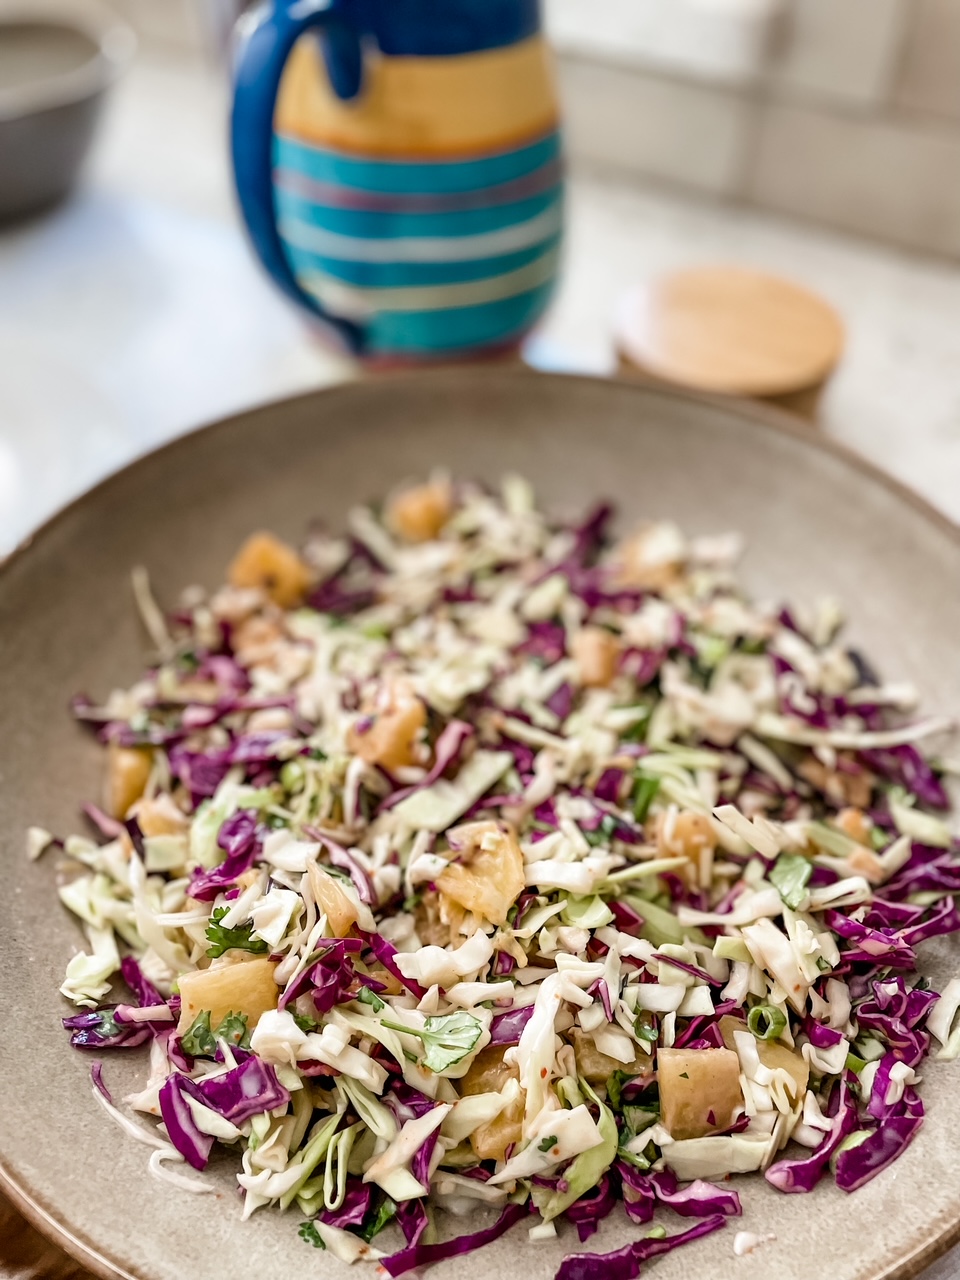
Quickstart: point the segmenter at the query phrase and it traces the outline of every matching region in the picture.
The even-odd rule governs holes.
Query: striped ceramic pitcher
[[[514,345],[546,307],[556,275],[562,224],[561,146],[549,56],[540,30],[539,0],[272,0],[255,13],[239,42],[232,127],[233,160],[240,203],[255,248],[274,280],[289,295],[333,328],[349,349],[366,358],[392,360],[445,358]]]

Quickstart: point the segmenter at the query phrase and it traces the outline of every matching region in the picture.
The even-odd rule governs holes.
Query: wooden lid
[[[830,374],[841,356],[845,329],[835,310],[818,296],[785,279],[738,267],[719,266],[693,269],[669,274],[630,292],[622,301],[616,332],[617,349],[627,361],[659,379],[699,390],[754,397],[779,396],[821,384]]]

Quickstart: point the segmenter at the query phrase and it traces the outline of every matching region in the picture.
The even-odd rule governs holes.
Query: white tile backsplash
[[[911,29],[907,39],[896,95],[898,105],[910,109],[940,114],[960,121],[960,0],[914,0],[911,15]]]
[[[625,64],[636,63],[732,83],[755,81],[766,65],[776,25],[789,0],[657,0],[595,0],[590,5],[581,0],[544,0],[545,23],[549,36],[560,50],[591,54]]]
[[[863,105],[875,104],[888,96],[911,6],[919,0],[793,0],[779,42],[779,54],[771,69],[771,84],[784,90]]]
[[[573,156],[634,173],[688,185],[714,195],[734,195],[742,182],[750,133],[751,103],[748,97],[726,90],[671,77],[623,69],[579,57],[560,57],[559,62],[561,94],[564,106],[568,149]]]
[[[930,251],[960,256],[960,132],[927,130],[905,123],[840,113],[776,101],[766,106],[759,127],[757,151],[745,195],[760,205]]]

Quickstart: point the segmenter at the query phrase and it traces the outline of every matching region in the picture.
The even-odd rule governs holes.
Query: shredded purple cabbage
[[[226,888],[236,883],[238,877],[251,868],[263,845],[258,830],[258,814],[252,810],[241,810],[225,820],[220,829],[217,844],[226,854],[225,860],[212,870],[196,872],[189,888],[190,896],[200,901],[211,901]]]
[[[352,1177],[348,1179],[346,1191],[342,1205],[336,1210],[322,1209],[317,1216],[324,1223],[342,1229],[362,1226],[371,1206],[374,1188],[368,1183],[363,1183],[360,1178]]]
[[[780,1191],[789,1194],[812,1192],[833,1155],[849,1135],[857,1128],[858,1122],[856,1103],[850,1089],[850,1073],[846,1073],[836,1094],[837,1108],[831,1130],[825,1134],[823,1141],[808,1157],[800,1159],[783,1159],[770,1166],[765,1173],[766,1180]]]
[[[380,803],[380,812],[391,809],[410,796],[434,784],[459,758],[464,746],[474,735],[474,728],[462,720],[452,720],[444,729],[434,746],[435,756],[434,763],[421,781],[417,783],[394,792]]]
[[[327,1013],[337,1004],[347,998],[347,992],[356,977],[355,969],[349,955],[362,952],[363,943],[358,939],[321,939],[317,945],[318,957],[295,977],[291,981],[279,997],[278,1006],[282,1010],[301,996],[309,992],[318,1012]]]
[[[898,1158],[916,1135],[923,1122],[924,1112],[922,1102],[914,1089],[908,1086],[900,1103],[881,1119],[876,1130],[856,1145],[839,1151],[836,1162],[836,1181],[841,1190],[851,1192],[864,1185]]]
[[[94,1061],[91,1066],[91,1077],[93,1084],[98,1091],[105,1099],[108,1103],[113,1104],[113,1098],[102,1077],[103,1065],[100,1061]]]
[[[290,1092],[278,1081],[275,1068],[252,1054],[236,1067],[219,1076],[209,1076],[196,1083],[197,1094],[207,1106],[235,1125],[239,1125],[257,1114],[286,1105],[290,1100]]]
[[[490,1045],[515,1045],[519,1043],[521,1032],[534,1012],[534,1005],[531,1004],[493,1016],[491,1023],[490,1032]]]
[[[719,1214],[703,1220],[684,1232],[663,1238],[649,1237],[632,1243],[606,1254],[573,1254],[564,1259],[556,1275],[556,1280],[636,1280],[644,1263],[722,1228],[726,1225],[726,1218]]]
[[[469,1253],[490,1243],[499,1238],[517,1222],[527,1215],[527,1209],[522,1205],[509,1204],[492,1226],[460,1236],[442,1243],[428,1244],[417,1243],[381,1260],[380,1265],[391,1277],[402,1277],[406,1272]]]
[[[692,1217],[705,1217],[715,1214],[727,1216],[742,1216],[742,1207],[739,1197],[735,1191],[718,1187],[708,1182],[698,1179],[680,1188],[674,1175],[670,1171],[652,1174],[650,1180],[657,1200],[681,1216]]]
[[[363,933],[364,939],[380,964],[412,994],[418,999],[422,999],[426,992],[418,981],[406,978],[402,973],[396,961],[397,949],[386,939],[375,933]]]
[[[422,1198],[398,1202],[396,1218],[409,1249],[414,1249],[418,1246],[430,1224],[425,1202]]]
[[[207,1165],[214,1141],[213,1137],[204,1133],[197,1127],[187,1100],[189,1096],[203,1102],[197,1085],[187,1077],[174,1072],[166,1079],[159,1092],[159,1101],[162,1119],[172,1144],[185,1161],[198,1170],[203,1170]]]
[[[608,1174],[604,1174],[596,1186],[565,1210],[566,1217],[576,1225],[579,1239],[582,1244],[598,1230],[599,1223],[613,1211],[616,1203],[612,1181]]]

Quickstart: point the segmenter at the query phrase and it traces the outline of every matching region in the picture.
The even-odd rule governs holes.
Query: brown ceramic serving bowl
[[[106,92],[131,57],[135,41],[126,25],[102,15],[101,11],[74,6],[61,10],[33,3],[0,13],[0,220],[19,219],[58,202],[72,187],[92,142]]]
[[[171,603],[190,582],[215,587],[239,541],[257,527],[296,539],[314,516],[338,527],[350,506],[443,464],[457,475],[495,480],[510,470],[532,477],[548,510],[571,515],[604,494],[619,504],[622,522],[669,516],[694,533],[739,529],[748,537],[743,578],[759,597],[808,602],[829,593],[849,606],[850,638],[884,673],[916,682],[927,710],[960,711],[960,533],[913,496],[837,447],[814,442],[775,413],[619,383],[478,369],[355,383],[257,409],[177,441],[113,477],[52,520],[0,571],[0,860],[4,885],[0,900],[0,1184],[35,1223],[99,1275],[176,1280],[210,1270],[242,1280],[332,1280],[349,1275],[343,1265],[297,1240],[297,1216],[263,1209],[243,1224],[229,1155],[210,1166],[218,1194],[194,1197],[148,1176],[147,1150],[112,1125],[91,1094],[89,1058],[69,1048],[59,1020],[68,1010],[56,990],[80,932],[55,899],[56,854],[28,864],[23,833],[33,823],[63,834],[80,828],[79,804],[98,792],[101,750],[68,716],[67,699],[81,689],[98,698],[137,677],[145,649],[128,588],[131,565],[147,565],[159,600]],[[960,1187],[956,1151],[960,1122],[960,1066],[931,1060],[923,1067],[926,1126],[896,1165],[850,1197],[826,1179],[813,1195],[781,1196],[755,1175],[735,1179],[744,1203],[743,1221],[656,1262],[657,1280],[707,1275],[718,1280],[891,1280],[914,1275],[960,1237]],[[566,1227],[559,1240],[531,1244],[522,1228],[475,1254],[437,1266],[430,1280],[486,1280],[517,1275],[550,1280],[563,1254],[581,1247]],[[118,1099],[143,1081],[146,1063],[133,1052],[105,1058],[105,1079]],[[939,985],[960,968],[955,941],[924,946],[921,967]],[[586,1248],[600,1252],[619,1247],[638,1230],[612,1215]],[[733,1233],[739,1228],[777,1237],[743,1258],[733,1256]]]

